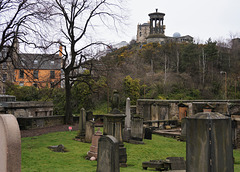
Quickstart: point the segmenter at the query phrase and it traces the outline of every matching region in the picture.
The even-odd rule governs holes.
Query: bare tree
[[[62,69],[64,73],[65,90],[66,96],[65,117],[66,115],[65,122],[68,123],[72,123],[71,88],[75,81],[80,77],[86,77],[86,73],[82,73],[80,69],[83,69],[88,63],[90,71],[91,72],[87,75],[91,75],[92,63],[88,60],[94,58],[92,55],[95,47],[105,44],[93,38],[106,30],[99,30],[98,25],[106,26],[109,29],[112,25],[116,29],[118,25],[121,21],[123,19],[121,15],[118,15],[117,11],[122,12],[121,1],[117,0],[114,1],[112,0],[56,0],[53,4],[54,8],[54,14],[52,14],[52,18],[57,22],[54,28],[57,34],[54,35],[56,40],[53,42],[58,42],[62,48]],[[94,37],[90,37],[93,35]]]
[[[35,38],[37,37],[39,38],[40,24],[43,21],[48,19],[48,15],[46,15],[50,13],[46,10],[45,5],[35,0],[2,0],[0,3],[0,17],[1,15],[0,22],[0,52],[3,52],[4,47],[8,47],[7,56],[3,56],[0,60],[0,63],[5,62],[8,58],[12,56],[12,51],[13,53],[14,48],[17,48],[18,41],[37,46]],[[35,39],[35,41],[31,41],[34,40]]]

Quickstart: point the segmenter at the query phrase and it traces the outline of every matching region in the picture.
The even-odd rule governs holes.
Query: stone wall
[[[64,124],[64,116],[52,116],[50,117],[34,117],[30,118],[26,117],[19,117],[17,118],[19,125],[20,129],[29,129],[40,128],[44,128],[53,126],[62,125]]]
[[[167,100],[147,99],[138,99],[137,102],[136,113],[141,115],[144,119],[144,121],[151,120],[162,120],[173,119],[173,117],[179,117],[179,108],[183,103],[187,108],[186,116],[190,116],[199,112],[203,112],[203,109],[209,106],[213,108],[212,111],[222,113],[220,114],[227,115],[240,115],[240,101],[238,100],[185,100]]]
[[[16,101],[16,97],[15,96],[7,95],[0,95],[0,102],[12,102]]]
[[[2,107],[4,108],[5,113],[12,114],[16,117],[40,117],[53,116],[53,104],[52,102],[48,102],[30,101],[27,101],[23,102],[6,102],[2,103]]]

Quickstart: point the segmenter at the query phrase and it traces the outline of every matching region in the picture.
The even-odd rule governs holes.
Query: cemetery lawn
[[[72,132],[59,132],[47,134],[39,136],[33,137],[22,138],[22,172],[89,172],[96,172],[97,163],[98,162],[94,161],[84,160],[91,145],[90,143],[84,143],[73,140],[73,138],[77,135],[77,131]],[[131,172],[146,171],[142,169],[142,162],[152,160],[164,159],[167,157],[183,157],[186,161],[186,147],[186,143],[177,141],[177,140],[156,135],[153,135],[153,140],[144,140],[145,144],[143,145],[136,145],[132,144],[124,143],[127,150],[128,162],[127,160],[128,167],[119,169],[122,172]],[[67,148],[68,152],[63,153],[53,152],[46,147],[51,146],[58,145],[63,144]],[[240,150],[234,150],[234,156],[235,160],[234,169],[236,171],[240,171]]]

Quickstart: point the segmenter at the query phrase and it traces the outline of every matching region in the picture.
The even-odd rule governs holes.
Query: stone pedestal
[[[98,141],[101,136],[102,136],[102,131],[101,133],[100,128],[98,128],[98,131],[93,135],[92,140],[92,144],[90,148],[90,150],[87,155],[89,157],[87,158],[95,157],[97,160],[98,150]]]
[[[127,159],[126,148],[124,147],[122,133],[122,125],[123,121],[126,116],[125,114],[121,114],[119,110],[115,109],[109,114],[104,115],[104,119],[103,132],[104,135],[111,135],[115,137],[119,142],[119,163],[121,167],[126,167],[127,165],[126,166]]]

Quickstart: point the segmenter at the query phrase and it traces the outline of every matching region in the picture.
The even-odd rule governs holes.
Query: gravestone
[[[125,123],[123,135],[123,141],[128,142],[131,136],[131,124],[130,126],[131,122],[131,118],[130,107],[130,98],[127,98],[126,101],[126,112],[125,116],[126,115],[125,119]]]
[[[21,172],[21,137],[18,123],[16,119],[13,115],[7,114],[2,114],[4,115],[0,115],[0,171],[3,172]]]
[[[97,152],[98,154],[98,143],[99,139],[102,135],[102,131],[101,133],[100,128],[98,128],[98,130],[94,135],[92,138],[92,143],[90,149],[90,150],[87,155],[89,157],[87,158],[95,157],[97,160],[97,154],[98,156]]]
[[[86,124],[86,112],[84,108],[83,107],[80,111],[79,122],[79,131],[78,136],[75,137],[78,139],[80,140],[78,141],[85,142],[85,138]]]
[[[145,127],[144,138],[145,139],[152,140],[152,130],[151,129],[147,127],[146,129]]]
[[[94,121],[90,120],[91,121],[87,121],[86,124],[85,138],[85,142],[90,143],[92,142],[92,138],[94,134]]]
[[[135,115],[137,114],[133,115],[132,114],[131,123],[131,139],[129,141],[130,143],[137,144],[145,144],[142,142],[143,138],[143,118],[139,115]]]
[[[119,162],[119,144],[118,140],[114,137],[110,135],[105,135],[100,138],[98,144],[98,153],[97,168],[97,172],[118,172],[120,171]]]

